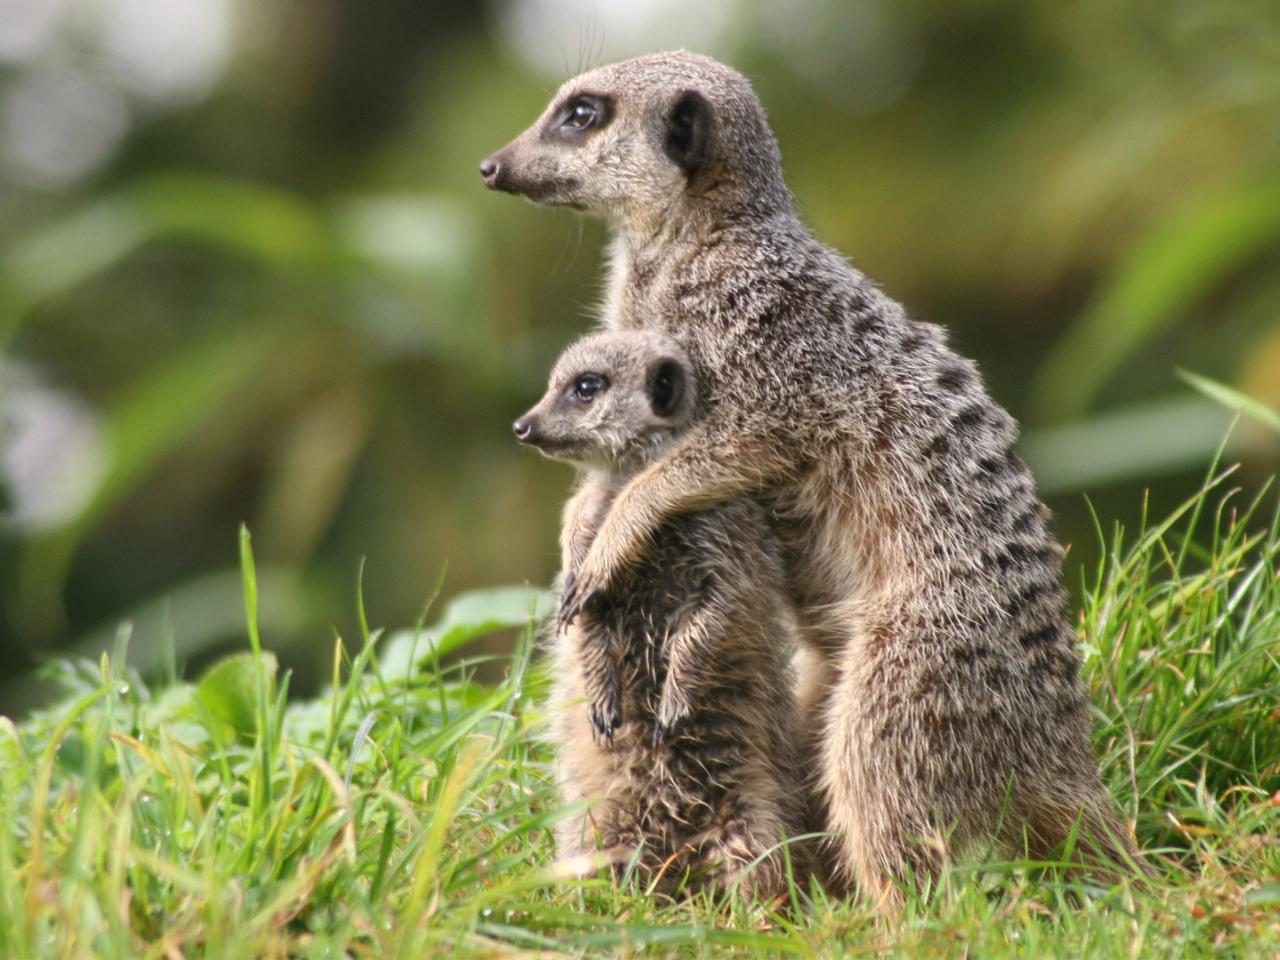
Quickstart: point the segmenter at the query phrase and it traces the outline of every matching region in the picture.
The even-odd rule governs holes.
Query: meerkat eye
[[[590,95],[581,95],[569,102],[562,114],[561,128],[567,134],[578,134],[604,126],[610,118],[610,103],[608,99]]]
[[[590,403],[607,385],[607,379],[595,374],[586,374],[576,379],[572,386],[572,394],[575,400],[585,403]]]
[[[585,129],[593,123],[596,117],[596,111],[590,103],[584,100],[579,100],[572,105],[564,125],[577,129]]]

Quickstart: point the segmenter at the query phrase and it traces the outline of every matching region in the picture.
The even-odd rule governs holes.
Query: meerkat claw
[[[559,610],[558,625],[560,632],[565,632],[571,627],[581,611],[581,604],[574,595],[567,595],[562,598]]]
[[[571,570],[565,575],[562,585],[559,605],[557,615],[557,626],[558,632],[562,633],[571,626],[578,613],[577,605],[577,577],[576,570]]]
[[[589,710],[589,717],[595,742],[600,746],[607,746],[612,744],[614,732],[621,726],[622,719],[621,710],[616,705],[607,710],[594,703]]]
[[[570,627],[582,613],[595,607],[603,595],[603,589],[599,587],[584,589],[580,581],[575,578],[571,584],[567,576],[564,590],[562,594],[559,612],[559,628],[562,632]]]

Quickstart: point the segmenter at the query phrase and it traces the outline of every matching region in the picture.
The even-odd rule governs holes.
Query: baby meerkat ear
[[[679,95],[666,116],[664,146],[667,155],[691,180],[706,164],[709,158],[713,116],[710,103],[697,91],[687,90]]]
[[[664,358],[651,365],[648,377],[648,392],[653,413],[660,418],[671,418],[680,410],[686,391],[686,375],[683,367],[676,359]]]

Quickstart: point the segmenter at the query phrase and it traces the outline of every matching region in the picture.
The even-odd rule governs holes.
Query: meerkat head
[[[736,71],[708,57],[681,51],[648,55],[592,70],[564,83],[535,125],[481,163],[480,171],[488,187],[524,196],[539,203],[568,206],[602,215],[618,226],[649,227],[678,213],[702,208],[721,216],[745,209],[760,214],[791,203],[782,176],[779,152],[762,107],[748,81]]]
[[[548,390],[538,404],[512,424],[517,440],[535,447],[548,457],[612,472],[636,470],[659,455],[691,421],[696,402],[693,369],[683,349],[671,338],[652,331],[617,331],[591,334],[570,346],[559,359],[551,375]]]

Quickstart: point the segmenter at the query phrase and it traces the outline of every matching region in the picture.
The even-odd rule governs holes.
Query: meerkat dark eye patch
[[[685,378],[683,369],[677,361],[666,359],[654,365],[649,376],[649,395],[652,409],[655,415],[664,418],[671,417],[678,411],[685,392]]]
[[[707,100],[698,92],[690,90],[682,93],[671,108],[666,118],[664,147],[667,155],[690,179],[705,166],[709,158],[712,127],[712,110]]]
[[[557,111],[548,127],[546,134],[562,140],[573,142],[579,141],[590,132],[604,127],[612,118],[613,109],[611,100],[607,97],[590,94],[581,94],[571,98]]]

